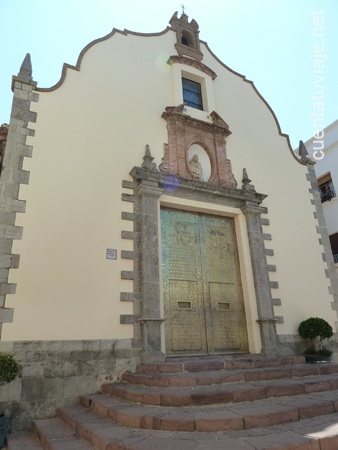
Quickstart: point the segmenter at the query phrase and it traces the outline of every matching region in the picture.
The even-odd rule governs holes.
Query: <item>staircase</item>
[[[121,383],[103,384],[101,394],[82,395],[78,405],[58,409],[56,418],[35,421],[33,425],[35,434],[11,435],[8,444],[8,450],[156,450],[301,450],[338,450],[338,364],[304,364],[304,357],[265,358],[253,355],[231,356],[199,358],[177,358],[160,365],[143,365],[139,373],[124,373]]]

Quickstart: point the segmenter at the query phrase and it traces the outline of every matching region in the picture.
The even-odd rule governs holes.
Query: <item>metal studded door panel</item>
[[[169,304],[167,310],[171,326],[168,335],[170,342],[170,348],[172,352],[206,353],[206,343],[204,317],[203,309],[201,307],[198,291],[198,286],[196,281],[177,280],[170,279],[169,284]]]
[[[161,209],[163,279],[166,340],[166,355],[219,353],[229,351],[247,351],[247,336],[234,223],[232,218],[210,216],[169,209]]]
[[[240,351],[246,348],[246,331],[245,322],[242,318],[243,311],[238,301],[240,294],[238,285],[228,283],[209,283],[209,293],[211,313],[211,328],[212,336],[210,336],[209,349],[212,352],[235,351]],[[243,329],[245,333],[243,337]]]
[[[230,351],[246,351],[248,346],[245,313],[241,282],[234,218],[201,215],[199,219],[199,228],[201,255],[201,262],[203,277],[204,297],[208,306],[206,310],[206,323],[209,354]]]
[[[166,355],[183,354],[207,354],[206,334],[203,301],[203,290],[199,254],[198,218],[193,215],[168,209],[162,209],[161,214],[162,252],[163,270],[163,284],[164,294],[166,351]]]

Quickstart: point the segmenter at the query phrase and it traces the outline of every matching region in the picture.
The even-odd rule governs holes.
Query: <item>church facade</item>
[[[166,357],[231,353],[293,354],[302,346],[296,330],[301,321],[312,316],[324,317],[335,329],[338,305],[337,281],[325,225],[321,222],[322,212],[312,161],[305,152],[295,157],[287,136],[282,134],[275,114],[251,82],[222,63],[199,37],[198,22],[174,14],[166,30],[152,35],[118,30],[85,46],[75,66],[64,65],[59,83],[49,88],[40,88],[33,79],[29,55],[13,81],[14,98],[1,175],[1,297],[0,320],[2,327],[0,349],[14,352],[24,364],[20,398],[27,417],[38,413],[35,405],[53,382],[54,396],[39,415],[50,415],[53,407],[71,400],[79,388],[93,392],[103,378],[118,377],[122,370],[133,369],[141,362],[161,362]]]

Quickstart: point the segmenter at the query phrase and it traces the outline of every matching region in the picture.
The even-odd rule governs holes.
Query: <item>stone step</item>
[[[70,428],[58,419],[39,420],[35,424],[41,438],[49,445],[48,441],[53,437],[52,446],[43,447],[47,450],[80,450],[84,449],[125,450],[156,450],[160,449],[171,450],[321,450],[338,450],[338,413],[312,418],[307,418],[294,422],[282,425],[266,427],[250,430],[215,432],[186,432],[141,430],[128,428],[109,421],[80,406],[64,408],[64,413],[79,437],[88,440],[90,447],[66,446]],[[53,428],[59,431],[53,433]]]
[[[253,368],[233,369],[195,372],[173,373],[146,373],[142,372],[136,373],[124,373],[122,376],[122,381],[145,386],[162,387],[172,387],[195,386],[240,382],[246,382],[287,378],[300,377],[312,375],[326,375],[338,373],[338,364],[298,364],[296,365],[289,365],[269,368]]]
[[[211,432],[249,429],[269,426],[298,421],[305,418],[338,412],[338,389],[325,392],[317,392],[292,396],[286,396],[225,405],[190,407],[169,407],[137,404],[101,394],[87,395],[81,397],[81,405],[90,409],[96,414],[124,426],[140,429],[163,430],[168,431]],[[67,408],[60,408],[57,415],[72,427],[67,412]]]
[[[84,439],[78,436],[76,430],[72,428],[57,418],[53,418],[49,419],[42,419],[34,421],[33,427],[36,434],[41,443],[44,450],[93,450],[93,447],[88,440],[87,441],[85,436]]]
[[[146,373],[173,373],[211,371],[227,369],[231,370],[236,369],[263,368],[266,367],[276,367],[288,365],[305,364],[305,358],[301,356],[295,357],[280,357],[270,358],[253,355],[241,356],[243,355],[226,355],[215,357],[176,358],[167,359],[165,364],[142,364],[140,367],[140,371]]]
[[[122,383],[107,383],[102,386],[102,393],[81,396],[79,405],[57,409],[57,418],[34,421],[34,430],[40,440],[41,446],[32,435],[20,438],[10,437],[8,450],[113,450],[309,450],[338,450],[338,364],[303,364],[303,358],[263,358],[259,356],[208,358],[203,360],[190,359],[143,367],[141,372],[134,374],[124,374]]]
[[[42,450],[41,443],[37,439],[36,435],[26,432],[22,432],[24,433],[19,433],[9,434],[8,438],[7,446],[5,450]]]
[[[151,387],[126,383],[107,383],[102,385],[102,393],[121,398],[131,402],[149,405],[176,406],[202,405],[235,403],[273,397],[278,397],[288,395],[294,395],[338,389],[338,374],[327,375],[324,380],[322,375],[302,377],[303,378],[291,378],[276,380],[267,380],[242,383],[243,382],[214,385],[179,387]]]
[[[195,355],[185,356],[187,355],[179,356],[167,356],[165,359],[165,363],[177,362],[198,361],[203,361],[221,359],[227,359],[258,358],[264,358],[263,354],[257,353],[229,353],[227,354],[223,354],[201,355]]]

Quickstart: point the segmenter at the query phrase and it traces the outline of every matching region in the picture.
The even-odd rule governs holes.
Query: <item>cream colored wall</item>
[[[34,339],[85,339],[126,338],[132,336],[132,326],[120,325],[120,314],[133,314],[132,303],[120,302],[120,292],[132,292],[132,281],[121,280],[121,270],[133,270],[132,261],[121,260],[120,250],[133,250],[131,241],[121,239],[121,230],[132,230],[132,223],[121,219],[121,211],[132,212],[132,204],[121,201],[122,188],[122,179],[129,179],[129,172],[133,166],[141,164],[146,144],[150,144],[151,152],[161,152],[167,137],[161,114],[165,106],[172,103],[170,67],[167,63],[170,52],[163,52],[163,48],[173,48],[175,37],[171,34],[154,38],[144,38],[119,34],[89,49],[82,60],[81,71],[68,70],[65,82],[53,92],[40,92],[40,100],[36,107],[38,115],[33,159],[25,161],[25,169],[31,171],[30,184],[21,188],[20,198],[28,200],[26,214],[18,216],[18,225],[24,226],[24,239],[15,243],[14,253],[21,253],[20,269],[11,272],[11,282],[18,283],[17,294],[7,299],[7,306],[15,308],[14,324],[5,324],[2,339],[7,340]],[[106,260],[106,248],[118,249],[118,261]],[[140,52],[140,44],[145,46]]]
[[[145,146],[149,144],[156,163],[160,164],[167,137],[166,122],[160,117],[166,106],[175,105],[178,80],[175,65],[166,64],[169,54],[175,54],[175,32],[169,32],[163,35],[151,37],[118,34],[90,48],[84,55],[80,71],[68,70],[64,83],[53,92],[40,92],[40,102],[34,107],[38,113],[33,159],[25,161],[24,169],[31,171],[30,184],[21,189],[20,198],[27,200],[27,212],[18,217],[18,225],[25,227],[23,240],[15,243],[14,253],[22,254],[19,270],[11,271],[10,281],[18,283],[17,294],[8,297],[6,306],[15,308],[14,323],[5,325],[2,338],[6,340],[35,339],[100,339],[132,336],[132,326],[119,324],[119,315],[132,313],[132,304],[119,301],[120,291],[132,291],[132,282],[120,278],[120,270],[132,270],[132,262],[120,259],[120,250],[132,249],[130,241],[121,239],[121,230],[131,230],[132,224],[121,220],[121,211],[132,211],[132,203],[121,202],[121,184],[133,166],[141,164]],[[270,227],[265,231],[272,234],[272,241],[266,246],[275,250],[275,257],[269,257],[269,263],[276,264],[278,271],[270,277],[279,282],[279,288],[274,296],[282,299],[282,306],[275,308],[276,315],[283,315],[285,323],[276,327],[281,334],[295,333],[298,323],[306,317],[319,314],[333,324],[334,318],[317,235],[308,190],[310,186],[306,179],[306,168],[298,164],[290,154],[285,138],[280,136],[271,113],[250,85],[223,67],[202,44],[203,62],[219,75],[213,83],[215,109],[229,125],[232,134],[227,140],[227,150],[239,188],[244,166],[258,191],[270,195],[263,203],[269,208]],[[247,303],[250,307],[252,348],[259,347],[258,326],[255,322],[254,296],[245,240],[242,252],[245,263]],[[117,248],[118,261],[106,260],[106,248]],[[242,216],[240,230],[244,241]]]
[[[257,191],[269,195],[263,204],[270,211],[266,217],[270,220],[270,227],[264,227],[263,231],[272,234],[272,242],[266,242],[266,248],[273,248],[275,255],[267,258],[269,263],[277,266],[277,272],[270,274],[270,281],[278,281],[280,288],[271,290],[274,298],[281,298],[282,305],[274,308],[276,316],[284,316],[284,324],[277,324],[277,334],[295,334],[301,320],[317,314],[329,321],[333,327],[336,316],[331,308],[332,296],[328,294],[329,281],[325,276],[326,265],[322,260],[322,247],[318,245],[317,225],[313,214],[314,210],[308,191],[310,184],[306,179],[307,168],[297,163],[288,148],[286,138],[279,135],[276,122],[264,102],[259,98],[250,84],[226,70],[221,71],[213,58],[206,53],[203,62],[218,74],[215,85],[216,110],[228,124],[232,133],[227,139],[227,155],[231,161],[234,175],[239,182],[242,178],[242,168],[246,168],[249,176]]]

